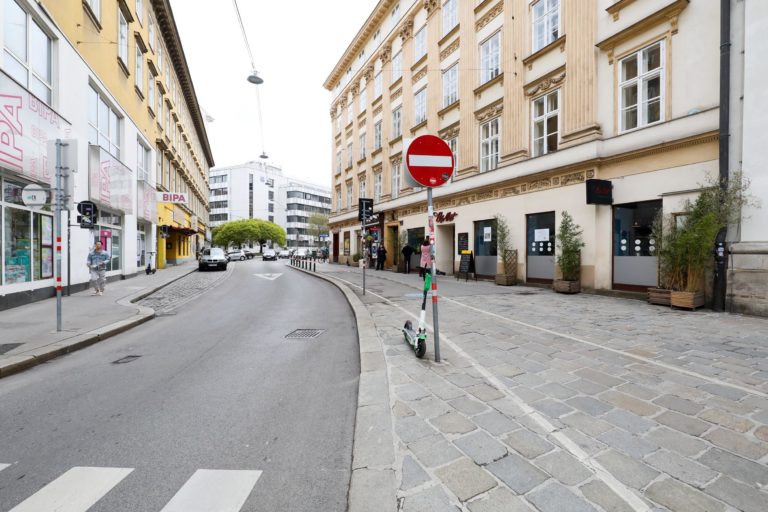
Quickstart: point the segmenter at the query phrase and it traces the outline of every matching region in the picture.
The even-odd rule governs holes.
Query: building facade
[[[331,220],[333,261],[344,262],[359,251],[358,197],[374,198],[374,238],[388,247],[387,265],[395,263],[404,239],[412,245],[424,238],[427,224],[425,191],[408,187],[402,156],[410,139],[427,133],[440,135],[454,151],[455,168],[451,182],[435,190],[437,268],[451,274],[457,267],[462,249],[473,250],[478,275],[491,277],[500,270],[496,249],[495,214],[507,219],[518,256],[518,277],[525,282],[548,283],[556,277],[555,234],[564,210],[584,229],[581,280],[586,289],[641,291],[657,284],[656,244],[650,227],[657,212],[675,213],[718,168],[718,18],[707,3],[678,0],[615,1],[609,0],[399,0],[381,0],[323,84],[331,93],[333,206]],[[586,204],[586,180],[610,180],[613,205]]]
[[[74,292],[87,286],[89,274],[84,262],[95,241],[101,241],[111,255],[107,275],[112,279],[132,276],[146,264],[149,253],[160,252],[159,267],[187,252],[173,247],[174,241],[159,238],[159,225],[186,229],[190,238],[193,218],[199,219],[194,235],[202,238],[207,220],[207,169],[213,162],[168,2],[156,1],[52,1],[4,0],[0,6],[0,36],[5,51],[0,56],[1,140],[0,177],[2,181],[2,280],[0,286],[0,309],[54,295],[53,209],[51,204],[33,208],[23,205],[21,189],[32,183],[48,188],[54,185],[52,141],[65,138],[72,193],[69,215],[62,215],[62,224],[77,222],[76,203],[88,200],[97,204],[99,212],[94,229],[73,228],[62,232],[63,259],[63,284],[71,284]],[[180,208],[171,222],[156,199],[156,190],[183,191],[196,198]],[[163,71],[153,55],[164,51]]]
[[[288,248],[306,247],[317,248],[317,238],[310,229],[309,218],[312,213],[330,215],[330,189],[284,176],[281,167],[262,161],[252,161],[239,165],[211,169],[210,223],[213,228],[229,221],[253,218],[273,222],[286,230]]]

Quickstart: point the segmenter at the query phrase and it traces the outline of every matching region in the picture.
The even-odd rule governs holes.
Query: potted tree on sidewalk
[[[518,255],[517,250],[512,249],[512,242],[508,222],[504,216],[498,214],[493,217],[496,223],[497,252],[501,259],[502,268],[503,272],[495,274],[495,283],[498,285],[508,286],[517,284],[517,275]]]
[[[581,292],[580,279],[580,252],[585,243],[581,240],[583,231],[579,225],[574,222],[572,217],[567,211],[563,211],[560,226],[556,238],[558,246],[557,264],[560,269],[562,278],[553,280],[553,288],[556,292],[561,293],[573,294]]]

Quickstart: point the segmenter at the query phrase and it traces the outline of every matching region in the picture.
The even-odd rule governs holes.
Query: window
[[[381,70],[374,76],[374,98],[377,98],[382,95],[383,84],[383,80]]]
[[[533,150],[534,156],[540,156],[557,150],[558,138],[559,96],[559,90],[557,90],[534,100],[533,105]]]
[[[107,104],[102,96],[94,89],[90,88],[88,94],[88,121],[89,125],[88,134],[88,142],[92,145],[98,145],[118,159],[120,159],[120,126],[121,120],[117,113]]]
[[[339,150],[336,155],[336,163],[337,161],[336,168],[336,172],[337,174],[341,173],[342,165],[342,154],[341,150]]]
[[[158,124],[162,130],[163,109],[164,100],[163,102],[163,96],[158,90],[157,99],[157,120]]]
[[[141,50],[137,44],[135,54],[136,61],[135,65],[136,69],[135,78],[135,85],[138,90],[143,94],[143,58],[143,54]]]
[[[339,186],[336,190],[336,206],[337,210],[341,210],[342,209],[341,196],[341,190]]]
[[[135,4],[136,16],[139,22],[139,23],[143,23],[143,0],[136,0]]]
[[[339,132],[341,131],[342,127],[342,117],[341,113],[338,113],[336,117],[336,131]]]
[[[450,149],[453,155],[454,163],[453,168],[453,172],[451,178],[452,181],[455,178],[458,167],[458,136],[448,140],[447,142]]]
[[[535,52],[558,39],[560,30],[559,0],[540,0],[533,5],[533,51]]]
[[[220,175],[216,176],[213,176],[209,179],[211,184],[222,183],[226,183],[227,181],[228,176],[226,175]]]
[[[399,195],[401,180],[401,163],[397,163],[392,165],[391,190],[391,198],[396,199]]]
[[[360,178],[358,183],[359,187],[359,193],[358,197],[361,198],[366,198],[366,182],[365,178]]]
[[[395,5],[391,12],[391,19],[395,19],[399,13],[399,3]]]
[[[91,10],[93,14],[97,20],[100,20],[101,8],[100,10],[101,4],[101,0],[85,0],[85,2]]]
[[[480,83],[482,84],[491,80],[500,74],[500,32],[496,32],[492,36],[482,43],[480,48],[481,66],[481,74]]]
[[[127,70],[128,68],[128,24],[121,10],[118,8],[118,56]]]
[[[274,213],[274,203],[268,203],[268,212],[273,213]]]
[[[351,168],[353,164],[353,144],[350,142],[347,146],[347,157],[348,155],[347,162],[347,168]]]
[[[373,42],[374,46],[377,45],[378,42],[380,37],[380,29],[377,29],[373,37]]]
[[[416,93],[414,98],[415,114],[415,124],[418,125],[426,120],[426,86]]]
[[[159,73],[162,73],[163,65],[163,52],[162,45],[158,39],[157,52],[157,68]]]
[[[151,71],[148,77],[147,88],[147,100],[149,108],[154,111],[155,105],[155,78]]]
[[[208,206],[212,209],[228,208],[228,202],[227,200],[224,200],[220,201],[211,201]]]
[[[398,80],[398,79],[402,77],[402,52],[399,51],[393,56],[392,61],[392,81],[394,82]]]
[[[365,158],[366,158],[366,133],[362,133],[359,138],[359,157],[361,160]]]
[[[458,0],[447,0],[443,3],[442,12],[443,35],[447,34],[452,29],[458,24],[458,15],[457,8]]]
[[[367,91],[365,87],[362,87],[359,96],[359,110],[360,112],[364,112],[366,110],[367,106]]]
[[[427,33],[426,26],[424,26],[415,34],[414,39],[414,62],[418,61],[422,57],[426,54],[427,48]]]
[[[485,172],[496,169],[498,164],[500,147],[499,126],[500,119],[497,117],[481,125],[481,134],[480,138],[481,146],[481,172]]]
[[[154,19],[150,16],[148,20],[148,39],[149,39],[148,43],[151,49],[155,47],[155,24]]]
[[[443,88],[443,106],[446,107],[452,104],[458,100],[458,64],[455,64],[443,72],[442,82]]]
[[[380,201],[382,192],[382,182],[383,178],[381,172],[374,174],[374,202],[377,203]]]
[[[401,107],[397,107],[392,113],[393,129],[393,138],[397,138],[401,136],[402,133],[401,128]]]
[[[268,217],[268,221],[274,223],[274,217],[273,215],[269,215]]]
[[[39,25],[13,0],[5,0],[5,7],[3,27],[4,43],[4,50],[3,69],[21,84],[26,87],[35,95],[49,105],[52,100],[52,71],[51,67],[52,57],[51,40]]]
[[[381,148],[382,140],[382,121],[380,120],[375,123],[374,128],[374,150],[377,150]]]
[[[347,203],[346,201],[347,208],[352,208],[353,202],[353,186],[351,182],[347,183],[346,192],[346,197]]]
[[[354,102],[350,101],[347,108],[347,124],[351,123],[353,120],[353,103]]]
[[[662,83],[663,85],[664,49],[663,42],[659,42],[635,53],[621,60],[620,75],[620,131],[626,131],[658,122],[662,120],[663,102]]]
[[[138,180],[142,180],[149,183],[149,177],[151,162],[151,150],[148,148],[139,140],[137,144],[137,176]]]

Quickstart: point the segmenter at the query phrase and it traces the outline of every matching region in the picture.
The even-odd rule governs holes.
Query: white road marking
[[[215,470],[198,469],[160,512],[238,512],[246,500],[262,473],[261,471]]]
[[[591,457],[573,441],[555,427],[544,417],[513,392],[497,378],[465,352],[445,335],[441,333],[441,339],[445,342],[459,355],[469,361],[473,368],[479,372],[498,389],[507,395],[529,417],[553,437],[559,441],[561,445],[589,469],[629,505],[635,512],[650,512],[651,510],[645,502],[630,489],[617,479],[597,461]],[[370,294],[379,298],[417,320],[417,316],[386,298],[368,290]],[[361,287],[344,279],[336,278],[357,288]],[[427,329],[434,332],[432,325],[427,325]]]
[[[282,276],[284,274],[280,273],[269,273],[261,274],[255,273],[257,274],[252,274],[256,277],[262,278],[268,280],[273,281]]]
[[[105,495],[129,474],[133,471],[133,468],[85,467],[73,467],[20,504],[13,508],[10,512],[85,512]]]
[[[424,155],[417,155],[413,154],[408,156],[408,162],[409,166],[424,167],[441,167],[452,168],[452,156]]]
[[[6,464],[0,463],[0,471],[1,471],[7,467],[11,466],[9,465],[11,464]]]

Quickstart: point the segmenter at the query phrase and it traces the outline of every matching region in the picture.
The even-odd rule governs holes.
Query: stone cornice
[[[498,75],[492,79],[484,83],[479,86],[473,91],[475,95],[478,95],[484,91],[490,88],[496,84],[499,83],[503,84],[504,76],[503,72]]]
[[[363,75],[366,81],[366,84],[370,82],[372,80],[374,71],[374,65],[370,65],[366,67],[364,72]]]
[[[565,66],[561,66],[561,67],[549,73],[543,77],[537,79],[524,86],[524,91],[527,96],[533,96],[547,91],[558,85],[564,81],[566,76]]]
[[[413,28],[414,24],[413,22],[413,18],[409,18],[404,20],[399,30],[398,35],[404,43],[408,39],[413,36]]]
[[[441,4],[440,0],[424,0],[423,6],[427,13],[428,17],[432,15],[436,11],[440,10]]]
[[[499,1],[494,7],[490,8],[488,12],[479,19],[476,23],[476,31],[480,31],[484,27],[487,25],[503,11],[503,1]]]
[[[522,60],[523,65],[527,65],[529,70],[532,69],[532,64],[537,60],[543,56],[548,54],[556,48],[560,48],[561,52],[565,51],[566,39],[566,35],[563,35],[551,43],[535,52]]]
[[[392,45],[388,43],[381,47],[378,57],[381,61],[383,65],[391,60]]]
[[[460,122],[458,121],[451,125],[440,130],[438,133],[441,139],[448,140],[459,136],[460,130]]]
[[[460,47],[460,38],[456,38],[452,43],[440,52],[440,59],[441,61],[445,59]]]
[[[426,76],[428,71],[427,66],[424,66],[421,70],[414,74],[412,78],[412,83],[414,84]]]
[[[503,108],[503,98],[502,98],[494,102],[489,105],[475,111],[475,116],[478,121],[482,123],[491,119],[497,117],[502,114]]]
[[[613,16],[613,20],[616,21],[619,19],[621,10],[634,2],[636,0],[618,0],[604,10]]]

